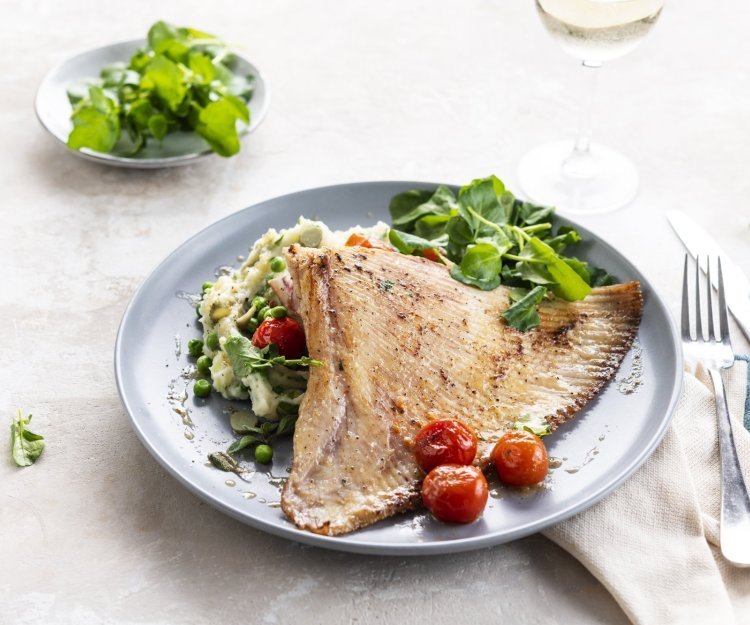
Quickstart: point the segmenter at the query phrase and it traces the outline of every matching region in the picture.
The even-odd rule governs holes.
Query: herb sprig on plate
[[[13,421],[11,425],[11,451],[13,460],[17,466],[23,467],[32,465],[40,456],[44,450],[45,446],[44,437],[31,431],[28,427],[31,421],[32,415],[25,416],[19,408],[17,417]]]
[[[612,279],[607,272],[573,256],[565,256],[562,252],[582,239],[573,227],[562,226],[555,230],[552,223],[554,208],[523,201],[515,197],[495,175],[475,180],[460,189],[457,197],[448,187],[440,185],[436,190],[410,190],[393,197],[389,206],[393,227],[389,233],[389,240],[401,253],[423,255],[425,250],[437,250],[452,263],[450,275],[457,280],[483,290],[491,290],[503,285],[509,288],[509,294],[513,303],[502,315],[510,326],[523,332],[541,324],[536,307],[549,292],[568,301],[581,300],[588,295],[593,287],[611,284]]]
[[[235,59],[224,42],[213,35],[190,28],[178,28],[160,20],[149,29],[146,48],[138,51],[127,63],[116,63],[103,68],[98,79],[92,79],[68,89],[68,97],[73,106],[72,119],[74,126],[67,143],[71,149],[87,148],[99,152],[111,152],[116,146],[129,156],[135,155],[150,141],[162,141],[167,134],[179,130],[195,131],[217,153],[228,158],[240,151],[238,123],[249,124],[250,116],[247,104],[253,94],[254,76],[234,73]]]

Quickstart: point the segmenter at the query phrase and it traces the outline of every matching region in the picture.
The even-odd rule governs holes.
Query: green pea
[[[203,317],[202,316],[201,307],[201,302],[197,303],[195,308],[197,316],[199,318]]]
[[[260,296],[257,296],[252,299],[251,303],[251,307],[255,307],[257,311],[258,310],[265,306],[267,302],[265,298]]]
[[[287,316],[287,309],[283,306],[278,306],[269,309],[266,313],[266,318],[270,318],[269,317],[277,319],[283,318]]]
[[[203,355],[197,359],[196,366],[198,372],[204,375],[208,375],[210,372],[210,368],[212,364],[212,360],[209,356]]]
[[[213,351],[216,351],[220,349],[220,344],[218,335],[214,332],[208,334],[205,338],[205,343],[208,348]]]
[[[202,355],[203,348],[204,344],[202,340],[195,338],[189,340],[187,344],[189,354],[193,357],[197,358]]]
[[[255,448],[254,455],[256,461],[263,464],[267,464],[271,462],[273,455],[273,451],[272,447],[266,444],[260,444]]]
[[[286,264],[283,258],[279,257],[273,257],[270,262],[270,267],[273,272],[278,273],[284,271],[286,268]]]
[[[212,282],[207,281],[202,284],[202,290],[204,293],[208,290],[212,288],[214,286]]]
[[[257,313],[257,319],[261,321],[265,319],[265,316],[269,309],[269,307],[267,306],[263,306]]]
[[[201,398],[205,398],[209,396],[211,391],[211,383],[204,379],[200,379],[195,382],[193,389],[194,395]]]
[[[257,329],[259,325],[259,322],[255,319],[251,319],[245,324],[245,329],[247,333],[254,333]]]

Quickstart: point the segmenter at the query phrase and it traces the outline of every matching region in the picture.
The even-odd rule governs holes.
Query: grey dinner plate
[[[373,225],[377,220],[388,220],[387,204],[393,195],[410,188],[435,188],[436,184],[413,182],[367,182],[312,189],[271,199],[228,216],[187,240],[156,268],[135,293],[123,317],[115,348],[116,378],[121,398],[138,436],[149,451],[178,481],[214,507],[256,528],[305,543],[350,552],[408,555],[455,552],[493,545],[531,534],[584,510],[625,481],[653,451],[667,429],[681,386],[681,354],[677,332],[665,303],[635,266],[607,243],[576,225],[585,240],[575,253],[606,268],[620,280],[640,280],[646,300],[638,339],[640,346],[631,350],[616,377],[576,418],[547,439],[549,454],[560,462],[540,491],[524,494],[491,483],[492,496],[481,520],[462,526],[441,524],[422,511],[401,515],[344,536],[329,537],[298,530],[279,510],[280,488],[290,466],[291,440],[276,445],[272,467],[261,467],[248,458],[242,464],[254,474],[245,481],[206,465],[207,453],[225,449],[233,439],[226,412],[230,404],[214,394],[207,401],[192,396],[192,381],[184,373],[191,360],[186,357],[186,342],[201,333],[190,295],[225,266],[238,264],[237,256],[246,254],[250,245],[269,228],[291,227],[300,215],[321,219],[334,229]],[[630,374],[642,384],[636,391],[625,395],[619,382]],[[559,224],[573,223],[558,217]]]
[[[51,70],[44,78],[38,89],[36,99],[36,114],[43,127],[65,146],[73,126],[70,118],[72,110],[67,94],[67,89],[86,79],[98,77],[102,68],[116,62],[127,62],[138,49],[144,47],[145,40],[137,39],[89,50],[69,58]],[[111,153],[102,153],[87,149],[68,151],[83,158],[119,167],[145,169],[172,167],[189,164],[201,158],[214,154],[205,141],[194,132],[180,131],[168,134],[161,144],[150,140],[144,149],[136,155],[131,157],[118,154],[116,150]],[[243,136],[255,130],[263,120],[267,112],[269,101],[269,89],[258,69],[247,60],[236,54],[235,72],[241,74],[252,74],[255,78],[253,95],[248,104],[251,113],[250,124],[240,132]]]

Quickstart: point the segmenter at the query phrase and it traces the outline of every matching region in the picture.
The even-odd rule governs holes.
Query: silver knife
[[[706,268],[706,255],[719,256],[721,260],[727,303],[730,310],[747,340],[750,341],[750,281],[739,266],[735,264],[710,235],[699,225],[683,212],[678,210],[667,211],[667,218],[676,233],[692,257],[700,256],[701,269],[705,272]],[[712,273],[712,284],[717,287],[717,273],[714,269]]]

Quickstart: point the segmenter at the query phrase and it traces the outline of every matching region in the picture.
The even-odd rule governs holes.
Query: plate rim
[[[405,190],[412,188],[435,188],[441,184],[457,187],[449,183],[397,180],[373,180],[326,185],[308,188],[267,198],[231,213],[206,226],[185,240],[164,257],[141,281],[133,293],[124,311],[117,333],[114,354],[114,372],[119,397],[138,438],[155,460],[194,495],[227,515],[261,531],[301,543],[337,551],[362,554],[396,556],[424,556],[462,552],[494,546],[530,535],[561,522],[591,507],[626,481],[650,457],[664,437],[670,425],[682,391],[684,377],[682,347],[675,320],[661,293],[635,264],[606,240],[564,215],[559,216],[575,225],[584,236],[592,237],[609,252],[613,252],[625,260],[644,281],[654,301],[667,321],[676,363],[672,372],[674,381],[666,411],[659,426],[642,449],[606,484],[585,497],[556,512],[505,533],[491,533],[478,536],[434,542],[418,543],[347,542],[339,537],[321,535],[299,529],[293,526],[288,527],[243,514],[191,481],[167,461],[147,437],[137,419],[123,387],[123,337],[128,322],[140,293],[153,277],[176,255],[204,232],[244,213],[273,210],[263,206],[283,198],[291,198],[311,192],[378,185],[387,186],[402,185]]]
[[[42,93],[55,75],[61,71],[64,66],[80,58],[105,49],[121,46],[145,44],[146,38],[140,38],[123,40],[83,50],[69,55],[49,69],[38,84],[34,99],[34,106],[36,118],[47,133],[51,136],[69,152],[83,159],[116,167],[138,169],[151,169],[175,167],[190,164],[210,156],[219,156],[209,147],[201,151],[172,157],[138,159],[118,156],[86,149],[82,150],[73,150],[67,147],[67,143],[50,128],[41,112],[42,108]],[[267,115],[270,103],[271,93],[269,84],[257,66],[242,55],[233,51],[234,55],[239,58],[251,68],[257,81],[263,85],[264,97],[261,108],[256,112],[251,109],[251,125],[240,136],[240,140],[255,131],[261,124]]]

